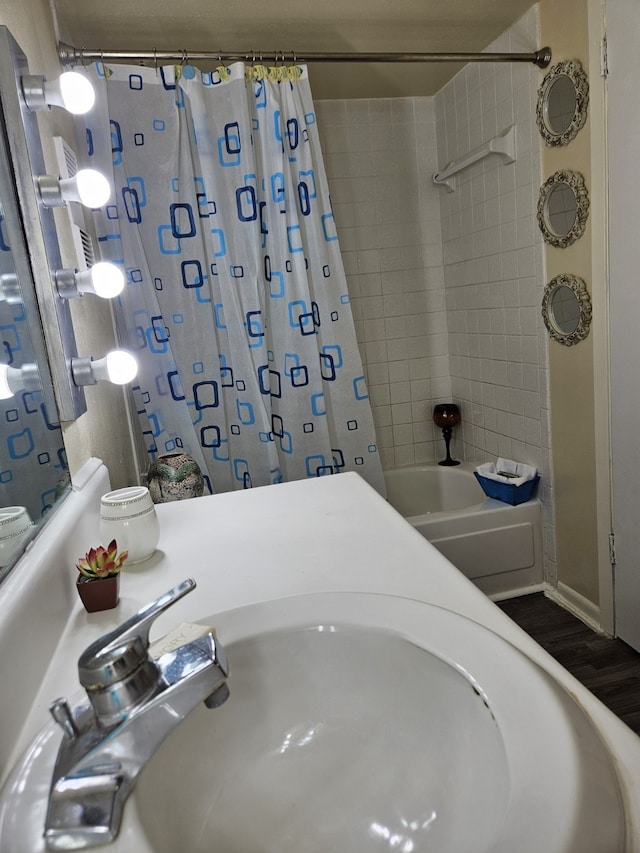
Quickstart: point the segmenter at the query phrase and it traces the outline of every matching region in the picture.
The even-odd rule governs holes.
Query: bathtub
[[[540,500],[533,499],[516,507],[486,497],[473,474],[474,465],[463,463],[454,467],[426,464],[388,470],[384,473],[388,502],[468,578],[485,593],[496,600],[541,587],[543,580],[543,569]]]

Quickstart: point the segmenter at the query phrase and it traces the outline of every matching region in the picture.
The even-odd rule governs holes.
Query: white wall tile
[[[543,246],[535,215],[540,178],[540,142],[534,117],[538,75],[526,65],[469,64],[436,97],[318,102],[316,107],[342,251],[384,465],[388,467],[441,458],[443,451],[441,434],[430,421],[433,402],[454,398],[462,407],[463,423],[456,433],[456,454],[475,462],[520,453],[545,473],[549,467],[546,337],[538,311],[545,279]],[[456,176],[454,193],[433,184],[431,176],[447,163],[515,123],[518,160],[505,166],[496,158],[488,158]],[[489,49],[528,51],[537,46],[537,23],[535,6]],[[552,554],[554,549],[545,540],[545,550]]]

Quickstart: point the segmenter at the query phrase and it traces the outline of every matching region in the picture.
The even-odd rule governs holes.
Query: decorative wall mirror
[[[570,274],[561,274],[550,281],[545,287],[542,304],[542,316],[549,335],[558,342],[566,346],[571,346],[586,338],[589,334],[592,312],[590,296],[583,280]]]
[[[540,191],[537,210],[538,224],[546,242],[560,248],[565,248],[581,237],[584,231],[589,212],[589,198],[583,176],[579,173],[568,170],[561,170],[552,175],[542,186]]]
[[[554,65],[546,75],[538,92],[536,118],[539,130],[548,146],[562,146],[572,141],[586,122],[589,94],[589,87],[587,78],[578,60],[569,60]]]

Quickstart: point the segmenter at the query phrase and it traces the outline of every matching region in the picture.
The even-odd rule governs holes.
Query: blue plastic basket
[[[475,472],[473,473],[487,496],[515,506],[530,500],[535,494],[540,478],[539,474],[530,480],[526,481],[520,485],[500,482],[483,476]]]

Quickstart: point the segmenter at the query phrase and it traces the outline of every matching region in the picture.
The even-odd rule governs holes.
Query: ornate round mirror
[[[574,138],[586,121],[589,90],[587,78],[578,59],[555,64],[546,75],[538,92],[536,119],[541,134],[548,145],[553,146],[566,145]]]
[[[537,210],[538,224],[546,242],[560,248],[565,248],[581,237],[584,231],[589,212],[589,198],[583,177],[580,173],[567,170],[562,170],[557,172],[544,183],[540,191]]]
[[[550,281],[545,287],[542,304],[542,316],[548,332],[553,339],[566,346],[571,346],[586,338],[589,333],[592,313],[591,302],[584,280],[569,274],[561,274]]]

